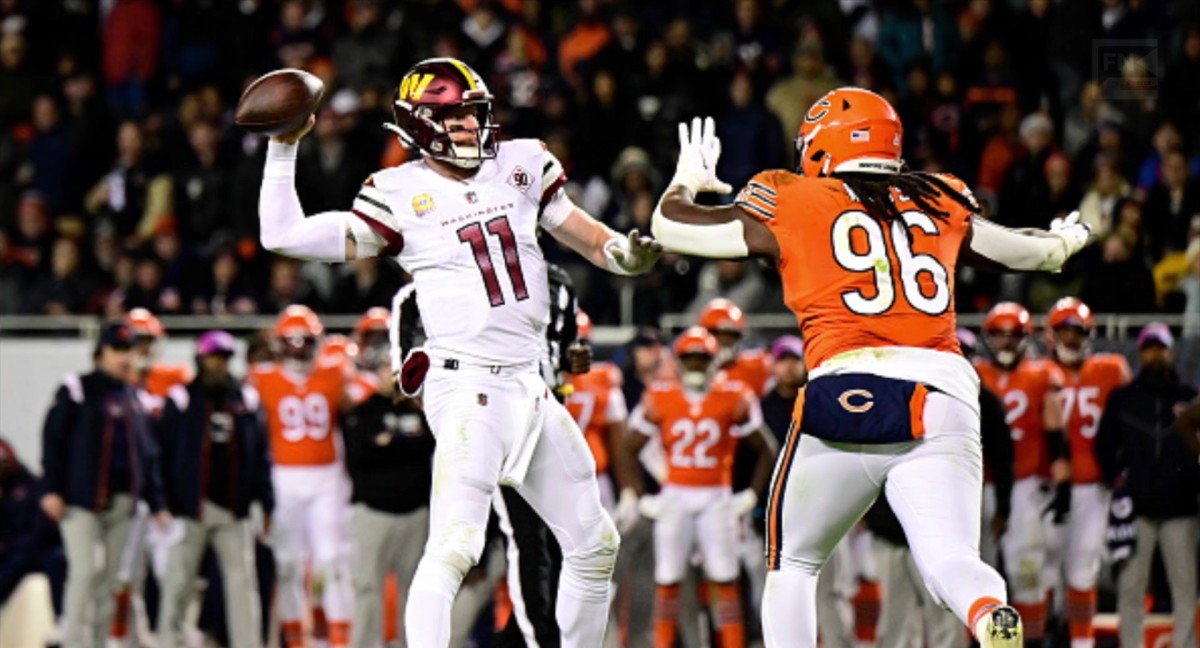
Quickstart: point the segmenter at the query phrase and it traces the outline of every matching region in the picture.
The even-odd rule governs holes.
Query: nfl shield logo
[[[476,193],[472,191],[465,193],[465,198],[469,204],[474,204],[478,202],[478,197]]]
[[[481,393],[477,393],[477,401],[480,406],[487,406],[488,402],[488,398],[487,394]]]

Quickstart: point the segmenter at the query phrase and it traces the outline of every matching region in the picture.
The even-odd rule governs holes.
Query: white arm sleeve
[[[669,219],[661,212],[661,199],[652,216],[651,233],[666,249],[674,252],[709,258],[743,258],[749,256],[749,251],[745,241],[743,223],[737,220],[726,223],[702,225],[683,223]]]
[[[259,200],[260,238],[263,248],[279,254],[300,259],[330,262],[346,261],[346,238],[353,215],[349,212],[327,212],[306,217],[295,189],[295,169],[297,146],[269,141]]]
[[[1048,232],[1026,233],[1004,227],[978,217],[972,217],[972,235],[969,247],[974,253],[1013,270],[1059,270],[1071,254],[1069,244],[1064,238]]]

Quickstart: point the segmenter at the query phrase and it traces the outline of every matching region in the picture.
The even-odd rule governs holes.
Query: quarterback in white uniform
[[[639,274],[653,267],[662,248],[635,231],[621,237],[572,204],[562,189],[566,177],[559,161],[537,140],[499,141],[491,112],[492,96],[476,72],[455,59],[441,58],[420,62],[404,76],[393,101],[396,125],[389,125],[421,158],[368,177],[351,210],[305,216],[294,188],[297,143],[314,122],[270,141],[259,203],[262,245],[278,254],[330,262],[391,254],[413,277],[427,336],[425,349],[410,351],[397,378],[407,394],[423,388],[425,410],[437,441],[432,488],[430,536],[412,584],[405,614],[407,644],[424,648],[444,648],[449,641],[451,604],[465,574],[480,556],[493,492],[500,483],[514,486],[553,530],[564,555],[556,612],[564,646],[598,648],[603,641],[612,572],[619,543],[618,531],[601,505],[592,456],[581,432],[538,374],[548,312],[547,268],[537,241],[538,226],[598,266],[618,274]]]

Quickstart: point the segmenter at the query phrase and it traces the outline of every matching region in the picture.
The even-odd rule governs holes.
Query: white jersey
[[[560,225],[569,211],[544,208],[559,194],[566,179],[560,162],[537,139],[501,142],[495,159],[483,161],[474,177],[459,181],[439,174],[422,159],[378,172],[368,179],[355,200],[353,212],[382,234],[372,221],[399,222],[400,236],[387,235],[387,253],[394,253],[401,266],[413,276],[421,316],[427,337],[426,346],[431,354],[491,364],[517,364],[538,360],[543,354],[549,306],[546,264],[537,240],[537,227],[552,229]]]

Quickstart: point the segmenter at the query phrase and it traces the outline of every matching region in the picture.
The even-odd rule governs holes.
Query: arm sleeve
[[[73,424],[77,406],[70,396],[68,387],[64,385],[58,391],[44,422],[42,444],[42,458],[43,480],[47,492],[62,495],[65,490],[65,457],[67,450],[68,427]]]
[[[295,165],[298,146],[269,141],[259,200],[260,239],[264,248],[282,255],[309,260],[332,262],[345,261],[346,236],[352,232],[350,220],[354,217],[351,212],[326,212],[306,217],[295,188]]]
[[[1069,245],[1064,238],[1039,230],[1015,230],[1004,227],[979,217],[971,217],[972,233],[969,244],[970,250],[982,257],[1011,270],[1025,271],[1046,270],[1057,270],[1064,264],[1070,255]]]

